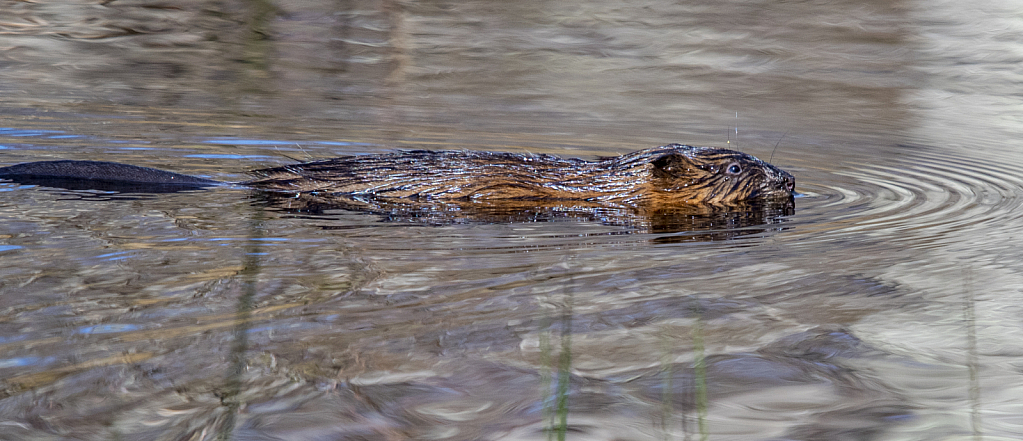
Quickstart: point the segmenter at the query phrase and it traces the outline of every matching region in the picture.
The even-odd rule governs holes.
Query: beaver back
[[[438,151],[416,150],[377,155],[350,156],[254,171],[255,179],[242,183],[259,189],[292,192],[368,196],[386,198],[486,200],[581,200],[639,205],[671,205],[701,203],[719,204],[768,197],[791,197],[795,181],[791,175],[750,155],[730,150],[674,144],[593,161],[542,154],[523,154],[470,151]]]

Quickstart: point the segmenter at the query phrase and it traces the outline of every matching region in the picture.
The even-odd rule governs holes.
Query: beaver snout
[[[758,194],[762,196],[775,197],[791,197],[794,195],[795,183],[795,178],[791,175],[783,171],[778,170],[780,173],[773,178],[764,188],[763,193]],[[758,196],[756,192],[753,196]]]

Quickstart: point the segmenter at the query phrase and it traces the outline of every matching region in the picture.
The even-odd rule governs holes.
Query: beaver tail
[[[122,188],[146,192],[159,192],[181,190],[223,185],[223,182],[151,168],[111,162],[97,161],[58,160],[24,163],[0,168],[0,178],[14,181],[23,184],[50,186],[61,188],[82,189],[104,189],[117,190]]]

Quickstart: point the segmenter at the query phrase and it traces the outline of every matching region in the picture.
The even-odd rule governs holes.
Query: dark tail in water
[[[21,184],[46,186],[76,190],[100,190],[130,192],[162,193],[222,185],[226,183],[213,180],[150,168],[110,162],[61,160],[25,163],[0,168],[0,179],[10,180]]]

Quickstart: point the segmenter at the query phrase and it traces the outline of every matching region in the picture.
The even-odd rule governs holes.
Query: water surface
[[[1020,244],[1023,173],[1021,104],[1023,19],[1012,2],[889,1],[885,2],[341,2],[11,3],[0,7],[0,164],[49,159],[111,160],[230,181],[244,180],[246,170],[312,159],[414,148],[539,152],[590,158],[676,142],[736,148],[766,159],[797,177],[796,211],[747,220],[727,216],[658,228],[609,213],[545,211],[543,216],[421,218],[342,209],[300,210],[241,188],[154,194],[60,189],[0,182],[0,420],[4,439],[435,439],[439,440],[520,439],[1016,439],[1023,435]]]

